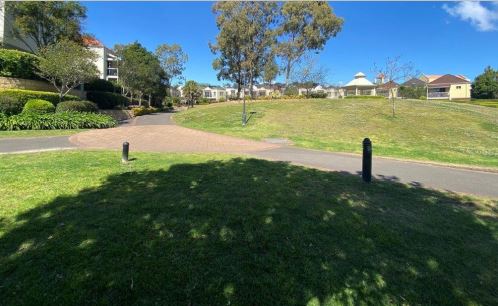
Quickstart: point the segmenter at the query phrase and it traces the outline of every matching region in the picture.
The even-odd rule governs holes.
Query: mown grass
[[[478,99],[474,99],[470,101],[471,104],[475,104],[488,107],[498,108],[498,100],[492,100]]]
[[[227,103],[199,107],[174,115],[175,122],[185,126],[225,134],[261,140],[267,138],[288,138],[297,146],[333,151],[361,153],[361,140],[367,136],[373,141],[374,155],[428,161],[489,167],[498,167],[498,109],[488,108],[460,103],[413,100],[399,100],[396,104],[396,117],[392,118],[390,102],[386,100],[313,99],[312,100],[249,102],[248,111],[255,112],[246,127],[241,127],[241,104]]]
[[[5,131],[0,131],[0,138],[12,138],[31,137],[35,137],[58,136],[66,136],[75,134],[86,130],[84,129],[69,129],[65,130],[27,130]]]
[[[0,304],[11,305],[138,305],[143,304],[176,305],[490,305],[497,304],[498,262],[498,213],[496,201],[462,197],[389,181],[378,181],[364,185],[357,176],[292,166],[286,163],[208,155],[150,154],[132,154],[137,159],[126,165],[120,164],[119,152],[95,152],[73,151],[0,156]]]

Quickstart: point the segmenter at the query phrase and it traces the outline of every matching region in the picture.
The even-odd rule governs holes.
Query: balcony
[[[116,76],[117,78],[118,74],[118,68],[107,68],[107,76]]]
[[[444,99],[449,98],[449,92],[429,92],[428,94],[428,98],[431,99]]]

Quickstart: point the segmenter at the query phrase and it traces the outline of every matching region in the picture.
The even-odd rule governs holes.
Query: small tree
[[[66,40],[62,40],[54,44],[50,45],[45,48],[40,49],[39,53],[40,59],[37,65],[38,71],[38,75],[51,83],[58,91],[61,102],[65,95],[71,90],[80,85],[90,81],[98,77],[99,72],[94,62],[98,56],[92,51],[72,41]]]
[[[155,55],[159,59],[161,68],[164,70],[166,83],[167,86],[170,87],[174,78],[181,78],[182,73],[185,69],[185,65],[188,60],[188,56],[182,49],[180,45],[176,44],[169,45],[167,44],[162,44],[156,48]]]
[[[472,85],[472,97],[480,99],[494,99],[498,98],[498,71],[488,66],[482,74],[476,77]]]
[[[308,56],[301,61],[298,66],[293,69],[292,76],[292,81],[302,87],[306,89],[306,96],[309,96],[311,89],[317,85],[325,83],[327,75],[327,71],[323,66],[318,66],[315,59]]]
[[[416,75],[412,64],[408,62],[409,63],[401,63],[400,56],[393,57],[388,57],[385,62],[383,66],[378,66],[374,64],[374,72],[383,75],[387,83],[388,82],[399,82],[407,79]],[[389,93],[390,91],[389,99],[391,100],[392,110],[392,116],[395,117],[396,107],[396,86],[389,86]]]
[[[183,88],[183,94],[187,102],[187,106],[190,107],[194,107],[194,105],[197,101],[202,95],[202,92],[196,82],[192,80],[190,80],[186,82],[184,87]]]

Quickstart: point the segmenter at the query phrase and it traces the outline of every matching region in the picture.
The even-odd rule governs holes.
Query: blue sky
[[[371,79],[374,63],[382,64],[388,56],[401,56],[402,60],[412,62],[417,70],[427,74],[463,74],[472,79],[484,70],[484,66],[491,65],[498,69],[498,3],[412,2],[330,2],[336,14],[345,19],[344,27],[337,37],[330,40],[319,55],[319,63],[329,71],[328,83],[339,84],[348,82],[356,72],[362,71]],[[216,79],[216,73],[212,68],[211,64],[215,56],[209,51],[208,42],[214,42],[217,32],[214,17],[211,11],[212,2],[82,2],[88,8],[88,17],[84,25],[85,31],[93,34],[107,46],[111,47],[118,43],[127,43],[138,41],[151,51],[160,43],[179,43],[190,57],[185,74],[186,78],[213,84],[225,83]]]

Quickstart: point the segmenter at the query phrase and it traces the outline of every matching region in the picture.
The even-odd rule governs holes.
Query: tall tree
[[[161,83],[162,70],[159,61],[155,55],[147,50],[140,43],[136,42],[128,45],[119,45],[115,46],[115,50],[118,57],[119,80],[120,84],[123,88],[125,96],[130,93],[133,101],[134,96],[138,97],[140,107],[142,104],[142,98],[146,93],[149,97],[150,102],[152,93],[156,90],[159,83]]]
[[[266,62],[272,58],[272,48],[275,42],[275,32],[272,26],[275,22],[277,4],[270,2],[218,2],[213,6],[213,11],[216,15],[216,22],[220,31],[216,39],[216,44],[209,44],[213,53],[219,56],[213,63],[213,68],[218,70],[218,79],[222,79],[232,81],[236,83],[239,98],[242,86],[249,85],[251,92],[254,81],[258,78],[262,76]]]
[[[472,97],[482,99],[494,99],[498,98],[498,71],[489,66],[485,68],[483,73],[475,78],[475,80],[472,85]]]
[[[26,39],[32,39],[35,43],[37,48],[43,48],[62,39],[77,41],[81,41],[81,23],[86,17],[86,8],[77,2],[69,1],[21,1],[17,2],[13,1],[8,1],[6,8],[13,18],[13,34],[18,38],[25,43],[28,48],[33,49],[26,41]]]
[[[182,73],[185,69],[185,65],[188,60],[188,56],[182,49],[180,45],[176,44],[169,45],[167,44],[162,44],[157,47],[155,53],[160,62],[161,67],[165,74],[166,85],[169,87],[172,83],[175,78],[181,78]]]
[[[66,40],[61,40],[38,51],[40,59],[37,65],[39,75],[51,83],[56,88],[59,93],[59,97],[61,101],[68,92],[78,86],[98,77],[99,72],[94,63],[97,56],[94,52],[72,41]]]
[[[267,61],[264,66],[262,78],[264,82],[270,84],[270,86],[277,76],[279,72],[279,67],[277,63],[276,62],[274,57],[273,57]]]
[[[283,62],[283,67],[286,85],[288,85],[293,67],[308,51],[316,51],[321,50],[330,38],[336,36],[342,27],[343,20],[335,15],[330,5],[324,1],[292,1],[284,3],[281,10],[281,23],[278,31],[280,39],[278,44],[277,51]]]

